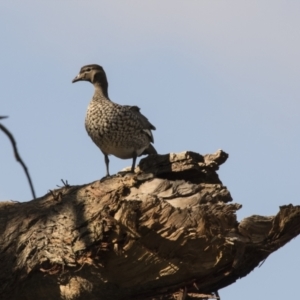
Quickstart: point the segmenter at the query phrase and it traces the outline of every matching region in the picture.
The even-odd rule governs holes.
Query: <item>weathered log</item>
[[[43,197],[25,203],[7,202],[0,203],[0,228],[1,232],[0,249],[0,299],[7,299],[142,299],[183,299],[188,295],[192,298],[218,297],[217,291],[249,273],[272,253],[299,234],[300,230],[300,207],[291,205],[282,206],[277,215],[272,217],[252,216],[237,223],[235,212],[241,208],[240,204],[233,203],[230,193],[220,180],[216,172],[221,164],[225,162],[228,155],[219,149],[215,154],[203,156],[194,152],[149,156],[141,161],[134,174],[122,173],[107,179],[80,186],[66,186],[50,192]]]

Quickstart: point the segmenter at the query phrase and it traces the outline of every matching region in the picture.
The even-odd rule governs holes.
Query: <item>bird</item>
[[[108,95],[108,82],[106,74],[102,66],[95,64],[90,64],[82,67],[78,75],[72,80],[72,84],[79,81],[88,81],[94,85],[94,94],[88,106],[85,121],[85,127],[88,134],[92,140],[100,149],[104,155],[104,159],[106,167],[106,177],[110,177],[109,168],[109,160],[108,155],[113,155],[122,159],[128,159],[132,158],[132,164],[130,172],[134,173],[135,166],[137,157],[143,155],[147,155],[157,154],[156,150],[152,144],[154,141],[152,130],[156,130],[155,126],[151,124],[147,118],[141,113],[139,106],[121,105],[111,101]]]

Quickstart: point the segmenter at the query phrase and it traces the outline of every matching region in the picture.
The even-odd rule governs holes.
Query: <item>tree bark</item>
[[[283,205],[276,216],[266,217],[257,215],[246,218],[239,223],[236,218],[236,211],[241,208],[241,204],[233,203],[230,193],[220,180],[216,172],[221,164],[225,162],[228,155],[220,150],[213,154],[203,156],[193,152],[149,156],[141,161],[134,174],[122,173],[107,179],[80,186],[72,186],[66,185],[39,198],[26,203],[6,202],[0,203],[0,283],[0,299],[43,299],[47,300],[70,299],[74,300],[85,299],[184,299],[217,298],[218,290],[233,283],[238,279],[248,274],[271,254],[300,233],[300,206]]]

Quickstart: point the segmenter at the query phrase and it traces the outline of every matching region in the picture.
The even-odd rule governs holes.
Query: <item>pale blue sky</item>
[[[300,1],[194,1],[158,0],[86,1],[0,1],[0,35],[1,39],[0,76],[0,114],[10,118],[1,122],[11,130],[17,140],[20,153],[29,168],[37,194],[41,196],[65,179],[72,185],[84,184],[98,179],[105,175],[104,157],[87,135],[84,128],[84,119],[87,105],[93,93],[93,86],[87,83],[70,83],[83,65],[93,63],[101,64],[108,74],[110,99],[121,104],[138,105],[157,129],[154,133],[155,145],[160,154],[190,150],[204,154],[214,152],[220,148],[229,153],[229,159],[219,172],[222,181],[230,190],[235,201],[244,205],[238,213],[238,219],[254,214],[274,215],[281,204],[299,204],[299,176],[300,84]],[[300,264],[299,252],[300,242],[299,237],[268,258],[264,265],[233,285],[220,291],[222,300],[283,299],[296,298]],[[31,194],[23,171],[12,155],[11,146],[6,136],[0,131],[0,200],[31,200]],[[112,174],[129,165],[131,161],[111,157],[110,169]]]

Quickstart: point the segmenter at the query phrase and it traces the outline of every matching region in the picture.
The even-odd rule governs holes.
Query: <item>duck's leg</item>
[[[131,168],[131,172],[134,173],[135,166],[136,162],[137,154],[135,153],[133,157],[132,167]]]
[[[109,177],[110,176],[109,171],[109,159],[107,154],[104,154],[105,161],[106,167],[106,176]]]

